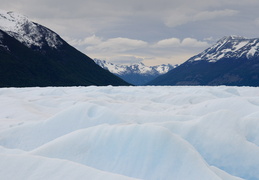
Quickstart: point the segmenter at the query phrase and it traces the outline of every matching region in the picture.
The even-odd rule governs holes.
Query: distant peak
[[[5,13],[11,15],[17,14],[18,15],[18,14],[13,11],[9,11]],[[20,13],[19,15],[22,16]]]
[[[12,11],[8,11],[0,10],[0,16],[1,20],[3,18],[9,21],[14,21],[12,22],[19,21],[20,19],[24,19],[28,20],[28,19],[27,17],[23,15]]]
[[[0,29],[4,30],[2,31],[13,32],[17,32],[20,28],[21,30],[21,26],[30,22],[27,17],[26,17],[23,15],[16,13],[15,13],[12,11],[6,11],[0,10]]]
[[[232,39],[248,39],[242,36],[234,35],[230,35],[229,38]]]
[[[140,62],[135,64],[144,66],[146,65],[142,62]]]
[[[234,40],[243,40],[248,39],[242,36],[232,35],[229,36],[225,36],[218,41],[219,42],[229,41]]]
[[[55,33],[44,27],[38,24],[31,21],[25,16],[15,12],[9,11],[0,10],[0,29],[2,30],[19,41],[24,44],[28,47],[32,47],[42,48],[46,43],[49,47],[53,48],[56,48],[63,43],[56,33]]]
[[[209,62],[215,62],[221,59],[226,58],[238,59],[239,58],[245,58],[250,59],[254,57],[258,57],[259,55],[259,38],[248,38],[240,36],[232,35],[230,36],[226,36],[221,39],[215,44],[209,48],[205,50],[199,54],[190,58],[188,61],[192,62],[193,61],[205,60]]]
[[[96,63],[97,64],[103,68],[107,69],[111,72],[115,74],[120,74],[118,75],[127,74],[153,74],[151,75],[160,74],[164,74],[166,73],[173,68],[177,66],[175,65],[169,65],[171,64],[166,65],[162,64],[163,65],[152,66],[148,66],[143,63],[144,62],[133,63],[135,64],[123,65],[113,64],[109,62],[105,62],[104,60],[94,59],[94,60]]]

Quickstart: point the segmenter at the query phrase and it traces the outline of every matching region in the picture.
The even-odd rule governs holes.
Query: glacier
[[[104,87],[88,86],[90,87],[0,88],[0,173],[1,179],[98,179],[129,180],[133,179],[156,180],[160,179],[167,180],[239,180],[243,179],[252,180],[259,179],[259,92],[257,87],[237,87],[219,86],[215,87],[203,86],[168,86],[118,87],[108,86]]]

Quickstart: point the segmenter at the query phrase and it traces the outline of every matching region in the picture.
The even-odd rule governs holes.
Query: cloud
[[[168,63],[175,64],[180,63],[188,59],[192,56],[202,51],[210,45],[205,40],[201,41],[194,38],[189,37],[181,39],[173,37],[171,38],[159,40],[155,42],[147,42],[142,40],[119,37],[115,38],[105,39],[104,37],[100,37],[93,35],[80,40],[69,41],[75,44],[77,48],[92,58],[102,59],[110,61],[115,63],[124,64],[132,63],[143,62],[150,65],[154,64],[157,65],[161,63]]]
[[[102,43],[102,38],[98,37],[94,35],[92,35],[92,36],[84,38],[85,39],[73,39],[69,37],[68,37],[63,38],[73,46],[77,46],[90,45],[96,45]]]
[[[196,39],[192,38],[185,38],[181,41],[180,39],[176,38],[168,38],[170,39],[166,39],[158,41],[153,47],[156,48],[174,48],[179,47],[177,48],[192,47],[196,47],[200,48],[204,47],[204,48],[209,46],[209,44],[205,41],[200,41]]]
[[[75,40],[68,38],[70,44],[74,44],[77,48],[92,58],[104,59],[115,63],[124,64],[132,63],[143,62],[150,65],[152,64],[167,63],[165,62],[175,64],[187,60],[190,56],[195,54],[203,50],[210,45],[205,41],[200,41],[196,39],[192,38],[186,38],[180,39],[175,37],[166,39],[159,40],[156,42],[148,42],[141,40],[137,39],[133,39],[120,37],[107,39],[93,35],[80,40]]]
[[[204,41],[203,43],[203,41],[199,41],[193,38],[187,38],[183,39],[183,40],[181,44],[181,46],[186,47],[202,47],[200,48],[204,47],[208,47],[209,45],[208,43]]]
[[[119,53],[137,49],[146,47],[148,44],[147,42],[140,40],[131,39],[127,38],[118,37],[116,38],[112,38],[105,41],[100,42],[100,43],[93,46],[89,46],[85,49],[88,51],[92,51],[107,52]]]
[[[85,38],[81,40],[74,40],[70,38],[65,38],[70,41],[68,42],[72,45],[76,46],[79,50],[83,52],[92,58],[96,58],[124,64],[127,63],[134,63],[143,61],[145,57],[141,57],[142,51],[144,55],[149,46],[149,43],[142,40],[141,40],[119,37],[107,39],[94,35]]]
[[[174,27],[185,24],[191,22],[195,22],[208,20],[217,19],[223,17],[233,16],[239,13],[238,12],[237,10],[227,9],[223,9],[225,10],[206,11],[197,12],[193,12],[190,10],[179,10],[174,12],[165,19],[165,24],[170,27]],[[178,12],[181,11],[182,11],[182,13]]]
[[[110,58],[106,59],[108,58],[105,59],[108,60],[111,62],[113,62],[119,64],[130,64],[142,62],[144,59],[143,57],[139,57],[131,55],[120,55],[122,56],[118,56],[108,59]]]
[[[165,56],[154,56],[149,58],[145,58],[142,62],[147,65],[152,65],[167,64],[169,63],[174,65],[176,64],[180,64],[184,62],[194,55],[194,53],[193,52],[181,53],[173,52],[175,53],[168,54]]]
[[[237,10],[236,10],[227,9],[223,10],[209,11],[203,11],[198,13],[193,16],[192,21],[196,21],[209,20],[222,17],[233,16],[239,13],[238,12]]]
[[[180,43],[180,39],[176,38],[168,38],[170,39],[165,39],[158,41],[155,45],[155,47],[176,47],[180,46],[181,42]]]
[[[259,26],[259,17],[255,19],[254,22],[256,26]]]

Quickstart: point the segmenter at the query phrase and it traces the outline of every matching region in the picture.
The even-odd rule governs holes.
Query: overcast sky
[[[224,36],[233,35],[238,35],[250,38],[258,37],[259,29],[259,0],[0,0],[1,9],[9,11],[13,11],[25,15],[30,19],[51,29],[78,49],[92,58],[97,58],[119,63],[133,63],[141,61],[148,65],[155,65],[165,63],[177,64],[187,60],[192,56],[202,51]]]

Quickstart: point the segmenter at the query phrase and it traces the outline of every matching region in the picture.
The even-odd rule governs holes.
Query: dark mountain
[[[25,17],[16,13],[8,12],[4,13],[0,11],[0,87],[20,87],[43,86],[81,86],[96,85],[100,86],[107,85],[130,85],[118,77],[96,65],[94,61],[68,44],[57,34],[45,27],[30,21]]]
[[[102,60],[94,59],[94,60],[97,64],[103,68],[108,70],[112,73],[118,76],[124,80],[134,85],[143,85],[161,75],[166,73],[170,70],[176,67],[178,66],[169,64],[165,65],[165,64],[154,66],[147,66],[142,63],[137,63],[129,65],[120,65],[108,62],[104,60]]]
[[[225,37],[220,40],[214,45],[201,53],[191,58],[176,68],[148,83],[150,85],[219,85],[242,86],[259,86],[259,39],[256,38],[252,39],[248,39],[243,37],[235,36],[228,36],[230,37]]]

